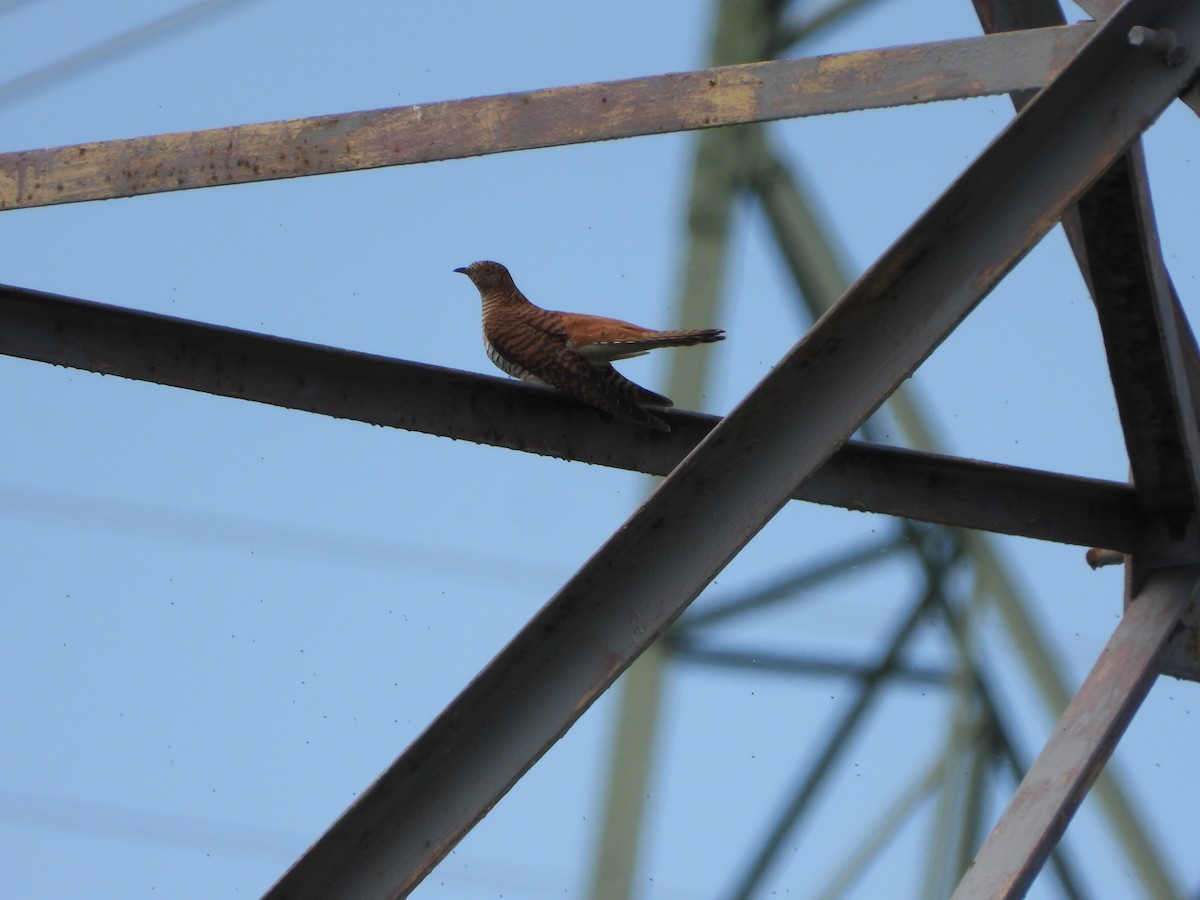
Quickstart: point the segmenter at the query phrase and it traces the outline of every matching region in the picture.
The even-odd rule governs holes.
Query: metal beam
[[[0,353],[38,361],[316,413],[651,474],[667,475],[720,420],[716,417],[674,410],[664,411],[674,430],[665,436],[621,422],[603,423],[592,411],[551,392],[512,381],[269,336],[0,285]],[[1133,491],[1124,485],[858,443],[847,446],[793,495],[795,499],[1063,542],[1132,552],[1139,540],[1142,519]]]
[[[1103,175],[1065,219],[1063,224],[1097,308],[1135,483],[1145,507],[1175,518],[1178,529],[1194,507],[1199,476],[1195,470],[1198,446],[1193,401],[1200,385],[1200,354],[1163,263],[1149,192],[1144,156],[1139,141]],[[973,0],[984,29],[1039,29],[1064,22],[1057,0]],[[1093,0],[1081,4],[1093,15],[1105,19],[1119,6],[1115,0]],[[1018,91],[1012,97],[1019,112],[1030,96]]]
[[[1146,184],[1144,162],[1139,148],[1123,156],[1079,202],[1081,235],[1090,284],[1097,310],[1129,456],[1133,480],[1145,508],[1181,518],[1180,529],[1194,508],[1196,478],[1191,461],[1200,457],[1194,412],[1182,357],[1175,298],[1163,266]]]
[[[1086,24],[1032,33],[1002,34],[880,50],[710,68],[706,70],[291,120],[0,154],[0,210],[111,198],[444,160],[504,152],[854,110],[999,94],[1042,86],[1068,63],[1096,27]]]
[[[818,225],[802,182],[779,152],[764,143],[761,161],[754,168],[754,183],[785,259],[806,302],[816,316],[832,305],[848,282],[834,246]],[[1018,596],[985,533],[964,534],[975,573],[976,593],[985,579],[994,586],[985,592],[996,605],[1036,678],[1054,718],[1061,714],[1070,696],[1041,632],[1030,624],[1024,601]],[[931,451],[938,443],[904,385],[889,397],[888,408],[911,446]],[[983,839],[982,824],[974,804],[988,772],[982,763],[973,769],[965,832],[958,843],[961,852],[972,855]],[[1116,803],[1105,803],[1120,838],[1135,835],[1133,855],[1147,843],[1130,808]],[[1077,882],[1061,851],[1051,856],[1051,864],[1067,897],[1077,896],[1074,886]],[[1121,796],[1116,778],[1105,774],[1096,787],[1104,801]],[[869,440],[876,429],[874,420],[866,422],[861,430]],[[1144,857],[1134,861],[1140,875],[1154,864],[1143,865]],[[955,882],[970,861],[968,855],[955,871]],[[979,681],[974,690],[986,697],[985,685]],[[962,657],[967,664],[976,657],[968,651]],[[954,621],[947,604],[948,625]],[[958,642],[960,630],[950,627]],[[1014,778],[1017,783],[1024,771],[1023,767]],[[975,754],[985,753],[981,745]],[[683,619],[690,623],[694,614]]]
[[[1200,588],[1200,567],[1191,566],[1160,570],[1149,577],[1146,586],[1128,609],[1101,655],[1061,719],[952,897],[956,900],[1023,897],[1131,720],[1159,673],[1161,652]]]
[[[274,887],[269,897],[401,896],[410,891],[649,644],[656,640],[694,598],[885,398],[910,374],[1195,75],[1193,66],[1171,67],[1129,45],[1127,35],[1134,25],[1171,28],[1186,42],[1200,39],[1200,4],[1178,4],[1173,0],[1129,0],[1041,93],[728,417],[716,426],[639,509]]]
[[[1064,219],[1063,226],[1097,307],[1133,474],[1143,505],[1161,516],[1165,533],[1155,538],[1156,549],[1176,558],[1194,551],[1179,542],[1196,542],[1194,519],[1199,484],[1196,419],[1200,412],[1200,350],[1163,262],[1153,214],[1144,155],[1139,141],[1108,171]],[[1034,28],[1065,22],[1056,0],[973,0],[984,30]],[[1200,614],[1191,615],[1170,648],[1164,670],[1177,677],[1200,680]],[[1152,844],[1140,839],[1141,851],[1136,854],[1138,873],[1153,880],[1156,868],[1147,861],[1156,856]],[[1118,5],[1114,0],[1090,0],[1080,4],[1097,18],[1107,18]],[[1181,98],[1200,113],[1200,90],[1194,82]],[[1113,821],[1118,830],[1128,830],[1129,812],[1114,808]],[[1155,896],[1169,896],[1165,884],[1145,883]],[[1018,91],[1012,97],[1019,112],[1029,96]]]
[[[1101,773],[1094,792],[1147,897],[1170,898],[1177,896],[1160,848],[1148,835],[1137,809],[1133,806],[1116,774],[1111,770]],[[1068,705],[1069,695],[1061,678],[1053,674],[1054,665],[1048,658],[1040,633],[1019,605],[1002,595],[999,607],[1016,644],[1024,653],[1057,714]],[[984,30],[1030,28],[1060,24],[1065,21],[1057,0],[973,0]],[[1130,208],[1148,200],[1132,200],[1133,194],[1145,189],[1145,172],[1141,153],[1136,149],[1114,168],[1128,174],[1128,183],[1121,185],[1112,170],[1092,188],[1098,197],[1117,194],[1119,204]],[[1091,295],[1096,296],[1087,246],[1103,244],[1102,234],[1089,239],[1088,230],[1103,225],[1103,219],[1090,215],[1086,221],[1077,207],[1064,217],[1063,226]],[[1190,677],[1196,678],[1200,663],[1187,664],[1188,660],[1200,660],[1200,652],[1187,653],[1187,642],[1195,643],[1200,632],[1200,614],[1194,609],[1191,622],[1179,631],[1164,660],[1165,671],[1182,675],[1191,670]],[[1185,354],[1193,395],[1200,394],[1200,355],[1192,345]],[[1183,99],[1197,110],[1195,86],[1184,92]],[[1019,93],[1013,95],[1013,103],[1020,112],[1030,96]],[[1115,6],[1100,11],[1090,2],[1088,11],[1106,18]],[[988,577],[1004,579],[993,564]],[[1179,326],[1179,334],[1191,334],[1185,326]],[[1132,578],[1132,572],[1127,570],[1127,584]]]

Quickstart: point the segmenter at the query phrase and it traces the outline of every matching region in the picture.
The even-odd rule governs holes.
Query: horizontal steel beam
[[[0,210],[120,197],[452,159],[511,151],[838,112],[989,95],[1042,86],[1072,58],[1096,27],[1086,24],[1033,32],[995,35],[889,49],[727,66],[698,71],[292,120],[0,154]]]
[[[389,768],[276,884],[269,898],[404,896],[672,622],[787,500],[929,354],[1180,92],[1195,74],[1195,64],[1174,68],[1130,45],[1126,36],[1134,25],[1171,28],[1185,41],[1200,39],[1200,5],[1167,0],[1131,0],[1106,22],[1070,63],[731,413],[720,422],[638,509]]]
[[[1162,650],[1200,589],[1200,567],[1189,566],[1157,571],[1127,609],[1114,634],[1022,782],[1009,805],[952,896],[957,900],[1023,897],[1101,770],[1160,672]]]
[[[667,475],[719,421],[716,417],[674,410],[664,412],[674,431],[663,436],[620,421],[604,423],[590,411],[554,393],[512,381],[289,340],[18,288],[0,286],[0,353],[48,363],[387,426],[656,475]],[[793,495],[795,499],[946,524],[1130,552],[1137,547],[1142,518],[1131,488],[1120,484],[858,443],[847,446]]]

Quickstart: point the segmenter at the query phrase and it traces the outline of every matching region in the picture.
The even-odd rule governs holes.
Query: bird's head
[[[493,261],[481,260],[464,267],[456,268],[455,272],[465,274],[482,293],[492,290],[513,287],[513,281],[506,267],[499,263]]]

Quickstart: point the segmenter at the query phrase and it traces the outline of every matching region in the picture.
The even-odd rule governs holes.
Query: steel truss
[[[305,120],[0,155],[0,210],[279,178],[949,98],[1011,92],[1022,107],[1017,117],[912,227],[848,290],[762,382],[722,421],[676,412],[668,437],[597,423],[552,395],[521,385],[13,289],[0,297],[0,352],[69,366],[668,475],[652,495],[269,892],[270,898],[402,896],[411,890],[626,668],[667,630],[707,584],[792,496],[925,520],[1102,546],[1130,553],[1126,615],[956,891],[955,897],[1018,896],[1030,885],[1158,673],[1200,677],[1200,639],[1193,599],[1200,577],[1196,516],[1200,471],[1194,390],[1200,389],[1200,355],[1162,263],[1137,138],[1177,96],[1199,109],[1192,82],[1200,62],[1200,5],[1161,0],[1083,3],[1102,24],[1061,26],[1053,3],[1036,0],[975,0],[986,29],[1013,33],[863,54],[834,67],[804,59],[733,65],[698,72]],[[848,439],[1047,231],[1064,222],[1098,307],[1133,474],[1132,487],[853,444]],[[864,686],[899,662],[890,651],[862,676]],[[936,571],[918,608],[938,601]],[[965,730],[991,729],[987,716],[964,721]],[[950,496],[943,478],[963,487]]]
[[[834,875],[808,870],[804,887],[812,897],[844,897],[905,825],[922,813],[922,800],[935,796],[921,897],[947,897],[970,863],[986,824],[980,799],[984,792],[1009,791],[1027,769],[995,711],[989,673],[975,660],[976,624],[990,607],[997,612],[1053,719],[1066,709],[1070,695],[1064,677],[985,535],[943,531],[938,538],[913,539],[901,528],[899,536],[789,571],[742,597],[715,596],[707,610],[692,609],[664,639],[665,653],[645,653],[623,680],[622,706],[613,743],[605,825],[593,866],[592,900],[616,900],[630,896],[639,864],[639,825],[650,789],[658,702],[667,667],[694,664],[773,671],[797,678],[836,679],[852,691],[839,701],[846,717],[832,726],[760,831],[760,843],[739,868],[725,896],[743,898],[764,894],[779,879],[772,872],[822,794],[837,808],[829,783],[847,767],[853,735],[880,704],[874,696],[908,693],[915,684],[951,695],[954,705],[940,756],[905,789],[902,773],[895,773],[900,795],[892,807],[855,811],[855,818],[881,816],[874,828],[867,824],[860,846],[851,846],[821,867]],[[678,302],[690,321],[726,318],[717,311],[735,199],[748,196],[765,218],[775,244],[813,320],[835,303],[850,283],[833,239],[812,207],[802,181],[761,124],[705,133],[697,141],[688,216],[689,247]],[[812,653],[781,656],[760,646],[730,645],[712,626],[772,612],[777,605],[800,603],[823,584],[877,563],[880,553],[907,555],[928,578],[938,567],[942,545],[956,546],[960,569],[971,574],[940,585],[942,616],[934,618],[958,660],[954,670],[914,672],[900,665],[881,672],[863,658],[832,658]],[[718,6],[711,63],[730,64],[787,51],[795,41],[865,4],[860,0],[846,0],[799,24],[786,3],[725,1]],[[1100,811],[1146,897],[1180,897],[1161,855],[1114,770],[1102,771],[1095,789]],[[892,431],[898,426],[910,445],[929,450],[939,443],[903,387],[888,398]],[[1065,20],[1054,4],[1035,9],[1001,9],[1006,28],[1058,26]],[[1050,859],[1053,878],[1066,898],[1088,896],[1066,857],[1057,852]],[[681,394],[690,382],[698,393],[704,376],[694,366],[671,388]],[[979,3],[980,23],[995,31],[997,11]],[[860,431],[870,441],[883,432],[871,420]],[[1033,92],[1016,92],[1012,97],[1019,109]],[[1073,239],[1078,225],[1072,215],[1066,222]]]

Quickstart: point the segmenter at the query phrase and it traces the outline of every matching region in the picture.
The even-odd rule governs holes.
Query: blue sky
[[[8,626],[0,632],[0,861],[13,897],[256,897],[353,800],[629,514],[650,484],[638,476],[0,357],[0,408],[7,466],[0,476],[0,533]],[[505,261],[534,302],[665,326],[675,319],[691,135],[661,136],[460,161],[0,214],[3,282],[304,340],[492,374],[479,339],[478,296],[454,268],[483,257]],[[698,68],[707,58],[709,4],[397,4],[256,0],[48,90],[0,104],[3,151],[373,108]],[[1126,460],[1092,306],[1057,230],[1039,245],[911,380],[950,452],[1123,481]],[[669,673],[638,897],[708,898],[730,883],[849,687],[842,683],[678,667]],[[820,200],[856,272],[872,262],[1010,119],[1011,105],[1000,97],[781,123],[772,129]],[[585,896],[616,705],[603,697],[413,895],[431,898]],[[916,770],[936,747],[948,710],[943,701],[897,690],[847,756],[848,766],[769,882],[780,895],[803,896],[830,855],[861,831],[901,765]],[[780,261],[753,206],[740,208],[722,320],[730,339],[707,352],[715,373],[704,409],[721,414],[754,386],[804,331]],[[1117,757],[1181,885],[1200,885],[1189,823],[1200,798],[1193,753],[1200,739],[1198,686],[1168,681],[1156,686]],[[1074,681],[1086,674],[1120,615],[1121,571],[1088,571],[1081,549],[1006,538],[995,542]],[[735,635],[785,648],[869,652],[901,606],[912,574],[896,560]],[[162,3],[34,0],[0,7],[6,42],[0,84],[165,12]],[[698,601],[711,601],[890,528],[879,517],[791,504]],[[1194,113],[1171,108],[1146,142],[1166,259],[1188,311],[1196,310]],[[802,51],[831,52],[978,34],[967,0],[883,0]],[[986,620],[981,655],[1007,689],[1004,705],[1031,755],[1051,725],[998,622]],[[1089,803],[1068,834],[1096,897],[1137,897],[1136,884]],[[876,897],[918,880],[928,829],[917,823],[863,880],[854,896]],[[667,361],[650,357],[622,365],[631,378],[662,389]]]

